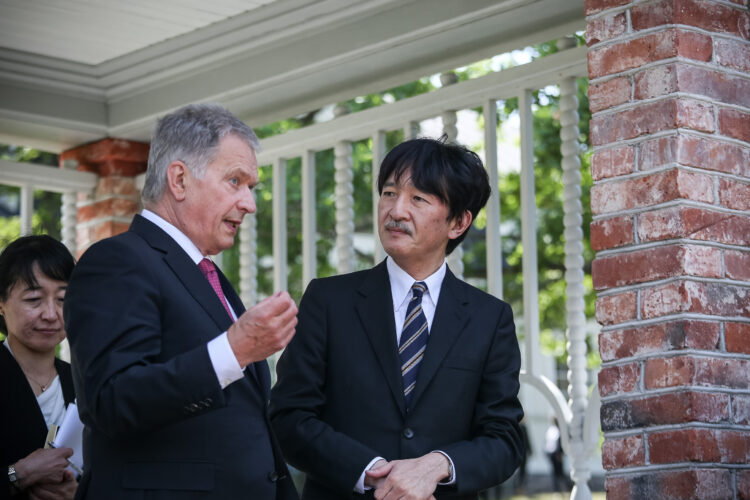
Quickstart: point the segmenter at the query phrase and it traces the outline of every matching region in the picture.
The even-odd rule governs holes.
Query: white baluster
[[[569,401],[572,417],[569,428],[571,464],[570,474],[575,484],[570,497],[576,500],[590,500],[591,494],[587,482],[591,475],[587,462],[587,451],[584,445],[584,421],[588,400],[585,318],[583,245],[580,162],[579,157],[579,144],[577,84],[573,76],[560,82],[560,100],[561,144],[563,179],[563,194],[567,311],[566,317],[567,331]],[[575,40],[568,37],[558,40],[558,49],[562,50],[576,46]]]
[[[240,297],[246,308],[249,308],[257,302],[257,220],[255,214],[247,214],[240,227],[239,238],[239,253],[240,265],[239,269],[240,285]]]
[[[76,246],[77,228],[77,194],[74,192],[65,192],[62,194],[61,213],[61,236],[62,242],[68,249],[74,257],[77,250]]]
[[[403,127],[404,140],[408,140],[413,139],[418,137],[420,131],[420,127],[419,122],[414,121],[410,121]]]
[[[372,160],[372,172],[373,222],[374,254],[373,256],[374,264],[377,264],[385,258],[385,252],[379,239],[378,224],[378,204],[380,196],[378,190],[378,178],[381,164],[386,152],[386,136],[385,131],[380,130],[373,135]]]
[[[316,229],[316,203],[315,180],[315,151],[306,151],[302,158],[302,232],[303,290],[307,287],[308,283],[317,276],[317,266],[316,243],[317,238]]]
[[[491,188],[491,193],[486,208],[486,252],[488,292],[497,297],[503,299],[502,257],[500,226],[500,201],[497,156],[497,103],[492,99],[484,103],[485,161]]]
[[[448,142],[456,142],[458,130],[456,126],[457,120],[457,115],[455,110],[443,111],[441,115],[443,126],[443,132],[447,137]],[[464,269],[463,258],[463,248],[459,244],[447,258],[448,264],[451,270],[459,279],[463,278]],[[440,80],[443,87],[457,83],[458,79],[457,75],[452,72],[440,74]]]
[[[20,232],[21,236],[26,236],[32,234],[33,207],[34,189],[32,185],[22,185],[20,191]]]
[[[352,272],[355,267],[355,259],[353,235],[354,231],[353,186],[353,174],[352,147],[350,141],[341,141],[336,144],[334,149],[335,159],[335,192],[336,226],[337,270],[339,274]],[[337,105],[334,111],[335,116],[341,116],[348,113],[348,109],[341,105]]]
[[[275,160],[273,167],[272,193],[273,199],[272,204],[274,266],[274,291],[287,290],[287,230],[286,207],[286,160],[282,158]]]

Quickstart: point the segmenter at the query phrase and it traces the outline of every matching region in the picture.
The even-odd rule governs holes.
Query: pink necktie
[[[204,258],[199,262],[198,266],[201,271],[206,277],[231,319],[234,319],[230,309],[227,303],[220,284],[218,274],[213,263],[208,258]]]

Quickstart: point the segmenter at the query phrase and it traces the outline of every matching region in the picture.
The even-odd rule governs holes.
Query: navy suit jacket
[[[427,346],[409,408],[404,399],[389,278],[385,262],[370,270],[312,281],[301,300],[297,333],[281,357],[277,366],[278,380],[271,397],[271,418],[287,461],[307,474],[302,499],[357,499],[352,490],[359,476],[373,457],[380,456],[390,460],[418,457],[438,449],[448,454],[455,464],[456,484],[437,488],[437,498],[476,498],[476,492],[499,483],[512,474],[523,456],[523,445],[518,424],[523,413],[518,399],[520,356],[511,309],[507,304],[461,281],[448,270],[443,281]]]
[[[73,371],[80,415],[85,424],[84,439],[85,470],[76,497],[97,499],[142,498],[242,498],[264,500],[292,500],[298,497],[270,429],[267,412],[270,376],[266,361],[255,363],[254,370],[247,369],[244,378],[221,390],[208,354],[207,343],[229,327],[232,321],[202,272],[172,238],[152,223],[137,214],[128,232],[96,243],[83,254],[70,280],[66,294],[64,314],[71,347]],[[218,272],[224,293],[237,315],[245,310],[240,300],[222,273]]]

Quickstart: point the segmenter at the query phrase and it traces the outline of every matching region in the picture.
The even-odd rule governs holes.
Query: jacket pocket
[[[162,489],[191,491],[212,491],[215,486],[215,467],[213,463],[193,462],[137,462],[124,464],[121,486],[125,489],[152,490]]]

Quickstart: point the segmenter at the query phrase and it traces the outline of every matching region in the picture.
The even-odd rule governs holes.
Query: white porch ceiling
[[[515,48],[551,39],[584,29],[583,0],[256,0],[200,0],[0,0],[0,142],[27,145],[56,152],[108,136],[147,141],[155,118],[188,102],[219,101],[254,126],[302,113],[330,103],[401,84],[425,75],[447,70]]]

